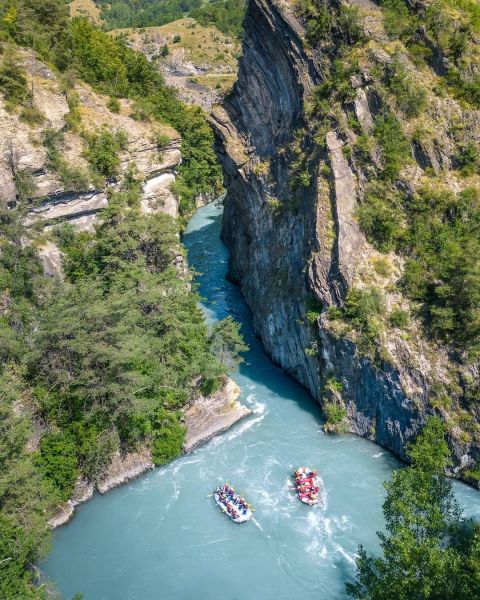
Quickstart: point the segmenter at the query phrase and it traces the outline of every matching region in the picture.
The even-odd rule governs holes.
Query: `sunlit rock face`
[[[327,131],[324,146],[318,151],[309,152],[314,146],[303,112],[312,90],[322,82],[339,40],[328,40],[324,53],[312,51],[305,43],[305,30],[291,3],[280,0],[252,0],[247,11],[242,55],[237,85],[222,107],[216,107],[211,118],[216,134],[218,152],[223,166],[227,191],[222,236],[231,251],[229,277],[239,284],[253,312],[255,327],[271,357],[302,384],[323,404],[326,397],[325,383],[333,378],[342,385],[341,395],[350,431],[373,440],[404,458],[406,445],[430,413],[429,396],[434,382],[448,380],[449,358],[443,350],[433,349],[420,334],[411,342],[395,330],[383,343],[389,355],[375,362],[360,353],[354,339],[339,335],[326,315],[329,306],[341,306],[349,289],[358,283],[381,255],[365,240],[354,215],[364,191],[365,175],[360,167],[352,162],[345,148],[355,140],[355,133],[348,128]],[[371,130],[380,104],[368,74],[362,73],[350,80],[354,98],[351,104],[359,125],[366,134]],[[298,158],[298,139],[310,156],[308,184],[292,192],[293,164]],[[458,464],[472,463],[479,454],[478,446],[452,435],[451,443]],[[421,151],[412,147],[411,186],[415,185],[423,169],[438,160],[423,147]],[[393,269],[401,273],[401,258],[392,255]],[[313,301],[318,311],[317,317],[306,316]],[[386,289],[387,303],[393,301]],[[373,163],[379,159],[372,154]]]

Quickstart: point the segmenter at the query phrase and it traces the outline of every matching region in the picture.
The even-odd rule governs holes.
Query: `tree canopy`
[[[387,497],[383,507],[387,531],[378,533],[383,556],[373,558],[360,546],[357,562],[357,582],[347,584],[348,595],[358,600],[456,600],[460,599],[473,600],[479,597],[480,587],[480,526],[465,521],[454,498],[451,481],[446,478],[445,471],[451,460],[445,437],[445,427],[438,418],[430,417],[415,443],[409,446],[408,455],[412,462],[411,466],[394,471],[391,480],[385,484]]]

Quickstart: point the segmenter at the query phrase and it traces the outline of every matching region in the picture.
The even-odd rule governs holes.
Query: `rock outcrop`
[[[214,437],[230,429],[235,423],[252,414],[251,410],[237,401],[240,394],[240,389],[234,381],[228,378],[220,390],[212,396],[206,397],[201,396],[190,406],[185,411],[185,425],[187,430],[184,448],[184,453],[189,453]]]
[[[369,278],[382,288],[389,304],[402,303],[400,295],[389,290],[403,268],[399,256],[382,257],[366,240],[354,215],[365,188],[365,174],[351,156],[349,145],[357,139],[357,134],[349,127],[346,112],[334,115],[341,126],[326,131],[321,151],[313,151],[315,142],[310,134],[305,112],[314,88],[324,81],[341,39],[324,42],[324,50],[313,50],[306,42],[305,24],[295,13],[293,4],[284,0],[251,0],[247,11],[243,47],[237,83],[222,107],[216,107],[211,116],[217,139],[217,149],[223,166],[227,191],[222,236],[231,251],[229,277],[240,285],[253,314],[255,327],[272,359],[305,386],[321,404],[325,399],[325,387],[328,379],[338,381],[349,430],[375,441],[404,459],[406,442],[421,428],[427,414],[436,412],[430,401],[435,384],[448,386],[453,368],[446,351],[422,338],[420,325],[413,320],[411,337],[394,328],[384,335],[382,356],[376,361],[359,350],[356,338],[340,328],[328,318],[328,307],[342,306],[348,289]],[[367,72],[351,77],[352,109],[364,134],[371,132],[380,101]],[[479,437],[462,435],[449,421],[449,434],[456,461],[455,471],[480,459]],[[443,148],[434,155],[422,144],[423,160],[409,167],[409,185],[416,186],[425,166],[435,168],[449,155],[448,136],[437,132]],[[373,39],[384,39],[377,8],[373,3],[352,2],[366,12],[365,27],[371,27]],[[302,155],[309,155],[307,184],[294,185]],[[380,259],[391,264],[392,275],[377,278],[374,267]],[[392,60],[388,54],[375,46],[369,50],[376,61]],[[440,110],[459,111],[458,105],[448,99]],[[379,161],[372,150],[371,162]],[[421,151],[412,149],[414,159]]]
[[[119,176],[107,183],[107,187],[117,187],[127,171],[134,165],[138,177],[143,180],[144,190],[141,206],[145,212],[163,212],[178,218],[178,202],[170,188],[175,180],[175,170],[181,161],[180,138],[177,132],[168,126],[141,122],[131,117],[132,107],[128,101],[122,99],[118,112],[112,112],[108,107],[108,99],[98,94],[85,84],[77,82],[69,94],[77,99],[76,118],[80,121],[76,128],[66,128],[66,121],[72,114],[59,78],[30,51],[21,51],[17,60],[25,71],[32,90],[32,108],[38,113],[38,122],[26,123],[17,112],[6,109],[4,101],[0,94],[0,129],[10,133],[0,139],[0,204],[13,208],[20,202],[26,213],[23,223],[27,228],[39,223],[45,228],[68,220],[77,230],[91,230],[99,213],[108,203],[107,189],[97,189],[92,181],[88,181],[88,163],[86,159],[87,136],[105,129],[112,132],[123,132],[126,142],[120,156]],[[80,187],[77,179],[62,179],[49,158],[49,149],[45,139],[46,134],[57,137],[58,151],[68,167],[84,174]],[[52,275],[58,273],[58,251],[50,240],[39,253],[46,273]],[[18,179],[28,180],[28,189],[18,191]]]

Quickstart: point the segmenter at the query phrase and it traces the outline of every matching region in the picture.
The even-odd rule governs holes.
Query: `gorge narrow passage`
[[[382,527],[383,482],[398,463],[392,455],[369,442],[352,436],[332,437],[323,434],[319,408],[306,392],[268,359],[252,329],[249,311],[238,288],[225,280],[228,254],[219,237],[222,214],[221,207],[213,203],[199,210],[191,220],[184,240],[192,267],[199,273],[198,282],[206,317],[210,323],[230,315],[241,322],[250,351],[238,373],[233,376],[242,389],[241,401],[254,409],[254,415],[190,455],[102,497],[97,495],[91,502],[79,508],[73,522],[55,532],[52,551],[41,567],[67,599],[80,591],[86,600],[209,600],[226,594],[230,600],[337,600],[346,598],[344,582],[353,576],[355,551],[360,542],[370,550],[377,548],[375,532]],[[215,485],[226,480],[243,492],[256,508],[255,521],[239,527],[226,519],[207,496]],[[305,463],[319,470],[325,490],[325,507],[311,509],[299,503],[287,484],[292,467]],[[480,493],[456,483],[456,494],[466,514],[480,518]]]

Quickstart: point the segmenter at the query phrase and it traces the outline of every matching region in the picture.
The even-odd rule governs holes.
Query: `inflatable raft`
[[[316,470],[312,470],[307,467],[300,467],[294,472],[295,484],[295,488],[300,501],[310,506],[317,505],[320,501],[320,495],[319,497],[320,488]]]
[[[214,498],[216,503],[222,511],[235,523],[242,523],[251,519],[253,515],[250,505],[239,495],[235,493],[234,489],[226,483],[218,487],[214,493]]]

